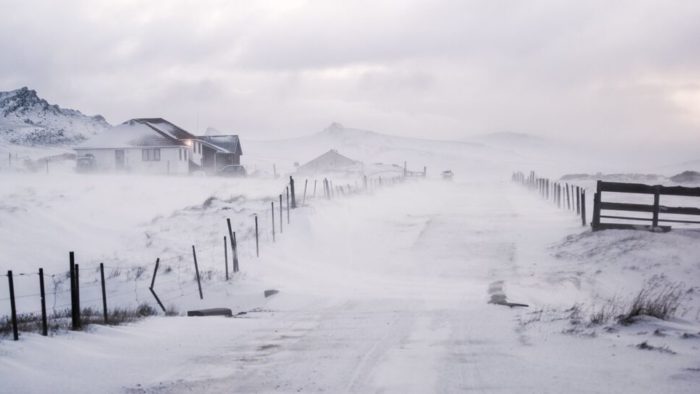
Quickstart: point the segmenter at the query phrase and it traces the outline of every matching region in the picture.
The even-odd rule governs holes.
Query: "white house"
[[[214,173],[225,165],[239,164],[242,153],[238,136],[232,135],[198,137],[161,118],[133,119],[100,134],[74,148],[78,158],[89,158],[95,171],[119,171],[161,174],[185,174],[198,170]]]

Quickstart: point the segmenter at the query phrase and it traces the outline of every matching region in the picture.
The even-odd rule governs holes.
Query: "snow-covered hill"
[[[460,169],[466,170],[476,168],[486,170],[509,171],[513,168],[520,168],[520,165],[505,165],[520,160],[510,153],[498,148],[487,147],[480,144],[460,141],[446,141],[403,137],[384,134],[372,131],[346,127],[337,123],[333,123],[322,131],[302,137],[275,141],[249,141],[242,135],[245,153],[243,163],[252,170],[270,171],[275,163],[278,173],[295,172],[294,163],[302,165],[331,150],[336,150],[344,156],[368,164],[381,163],[387,165],[395,164],[401,166],[406,161],[410,170],[421,171],[427,165],[429,174],[435,174],[446,169],[453,169],[458,162]]]
[[[100,115],[88,116],[77,110],[63,108],[49,103],[38,96],[35,90],[24,87],[19,89],[0,93],[0,141],[21,145],[48,145],[71,144],[84,140],[110,127],[109,123]]]

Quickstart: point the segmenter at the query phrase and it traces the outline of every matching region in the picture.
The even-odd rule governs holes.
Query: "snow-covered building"
[[[75,148],[78,158],[90,158],[94,169],[100,171],[121,171],[160,174],[186,174],[192,171],[203,170],[209,173],[214,173],[224,166],[239,163],[242,152],[238,135],[196,136],[162,118],[142,118],[129,120],[90,139]]]
[[[298,168],[297,172],[300,174],[335,173],[341,173],[362,172],[364,167],[362,162],[356,161],[340,154],[337,150],[332,149],[327,152],[303,165]]]
[[[219,169],[228,165],[239,165],[242,152],[240,141],[237,135],[206,135],[197,137],[197,142],[201,144],[201,166],[206,169],[214,168]]]

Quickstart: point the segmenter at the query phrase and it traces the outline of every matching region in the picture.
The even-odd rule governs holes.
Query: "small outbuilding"
[[[240,165],[240,156],[243,154],[239,139],[237,135],[208,135],[196,137],[202,145],[202,160],[201,165],[207,172],[217,172],[223,167],[231,165]]]
[[[362,172],[364,167],[363,163],[349,158],[341,154],[336,150],[332,149],[327,152],[303,165],[297,168],[297,172],[300,174],[336,173],[341,173]]]

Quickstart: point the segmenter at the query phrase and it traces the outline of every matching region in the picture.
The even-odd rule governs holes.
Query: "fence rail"
[[[683,215],[690,216],[700,216],[700,208],[692,207],[676,207],[661,205],[661,196],[700,197],[700,188],[693,188],[677,186],[648,185],[644,184],[597,181],[597,188],[594,198],[592,229],[595,231],[607,229],[646,229],[654,231],[670,231],[672,226],[663,226],[659,223],[700,224],[700,220],[691,220],[675,218],[661,217],[661,214]],[[603,192],[652,195],[654,199],[653,204],[628,203],[603,201]],[[651,213],[651,217],[639,217],[604,214],[604,211]],[[639,225],[627,223],[620,223],[602,222],[601,219],[607,219],[651,222],[651,225]]]

